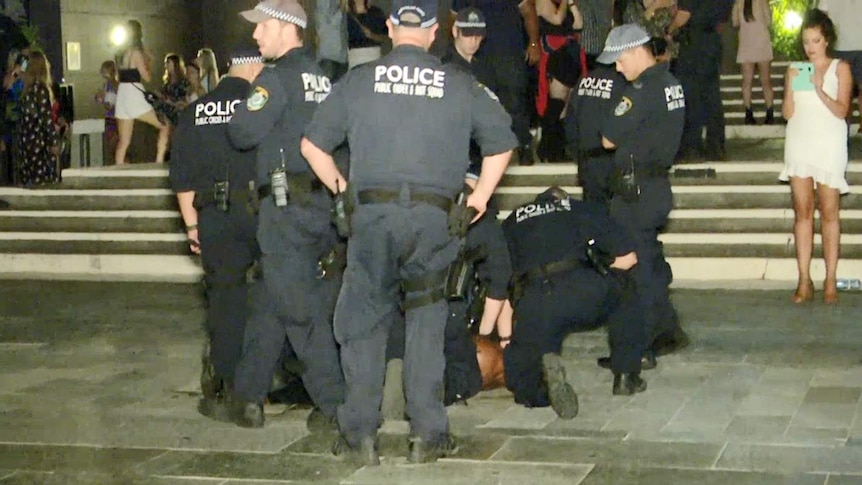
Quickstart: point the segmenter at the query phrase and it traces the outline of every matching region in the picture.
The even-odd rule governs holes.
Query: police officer
[[[260,206],[258,240],[261,250],[262,280],[253,287],[251,315],[246,332],[242,359],[236,370],[234,396],[236,400],[234,421],[240,426],[259,427],[264,425],[262,406],[286,336],[304,368],[302,379],[317,408],[308,417],[308,429],[334,428],[336,406],[343,401],[344,384],[331,324],[339,281],[318,265],[337,243],[337,235],[329,219],[330,196],[310,171],[299,150],[302,133],[318,104],[332,87],[302,43],[307,14],[295,0],[267,0],[240,15],[257,26],[253,32],[262,56],[275,60],[263,70],[252,86],[246,103],[239,105],[229,127],[230,140],[241,149],[257,148],[256,179]]]
[[[704,157],[714,160],[721,160],[725,158],[725,122],[720,90],[721,40],[717,27],[723,19],[724,2],[695,0],[679,0],[678,9],[670,28],[679,42],[679,53],[674,62],[673,72],[683,86],[687,102],[685,117],[685,126],[677,159],[686,161],[697,160]],[[704,127],[706,131],[705,142],[703,136]]]
[[[394,47],[391,53],[378,61],[355,68],[341,80],[315,114],[303,141],[303,153],[317,175],[334,193],[349,188],[349,201],[355,203],[349,221],[353,231],[348,246],[347,265],[334,323],[347,384],[346,400],[337,412],[341,436],[333,452],[377,465],[376,432],[379,421],[387,336],[399,303],[406,313],[404,380],[411,428],[409,462],[429,462],[458,450],[449,434],[447,414],[439,398],[444,372],[443,346],[447,307],[443,292],[446,270],[456,257],[472,208],[481,216],[518,142],[509,128],[511,120],[491,93],[460,71],[445,65],[427,52],[437,31],[436,0],[396,0],[388,23]],[[485,155],[482,175],[464,205],[453,202],[462,189],[471,132]],[[351,148],[350,185],[327,154],[346,137]]]
[[[550,405],[561,418],[572,420],[578,413],[578,397],[568,382],[560,356],[563,339],[571,332],[592,330],[607,322],[614,376],[613,394],[629,395],[645,390],[647,384],[640,377],[642,352],[645,346],[644,329],[637,315],[638,308],[628,272],[638,261],[634,251],[636,245],[623,227],[611,219],[601,205],[571,199],[565,191],[554,186],[536,197],[535,201],[518,207],[504,220],[503,229],[511,254],[514,272],[512,295],[515,324],[511,343],[504,351],[506,382],[517,403],[530,407],[544,407]]]
[[[659,231],[666,225],[672,205],[672,195],[668,172],[677,151],[683,127],[686,99],[680,84],[668,71],[668,64],[656,62],[656,52],[662,52],[665,46],[662,39],[652,40],[642,28],[634,24],[626,24],[611,30],[599,62],[616,64],[616,68],[629,82],[624,88],[621,99],[610,115],[606,117],[602,130],[602,146],[613,151],[615,170],[611,216],[627,228],[636,242],[638,263],[633,271],[644,321],[650,342],[666,331],[675,332],[678,328],[676,313],[669,299],[669,285],[672,279],[671,269],[664,257],[662,245],[658,240]]]
[[[571,153],[577,154],[578,172],[578,180],[583,189],[583,200],[595,202],[608,206],[611,198],[610,180],[613,169],[613,155],[603,148],[601,142],[601,128],[605,117],[619,102],[626,80],[612,67],[598,63],[585,77],[581,78],[570,102],[574,106],[566,113],[565,124],[567,141]]]
[[[228,74],[215,89],[182,111],[172,144],[170,179],[178,200],[192,253],[201,255],[204,270],[208,304],[206,322],[208,337],[208,352],[204,357],[204,366],[201,378],[203,397],[199,404],[200,413],[220,419],[227,419],[226,399],[242,349],[243,336],[246,324],[248,292],[245,274],[259,255],[255,236],[257,219],[249,209],[249,184],[254,178],[254,152],[238,150],[227,141],[227,129],[236,106],[244,103],[250,84],[263,68],[263,59],[256,48],[237,48],[232,54]]]
[[[487,85],[492,78],[489,68],[482,60],[475,56],[485,38],[487,25],[481,11],[474,7],[467,7],[458,12],[455,18],[452,29],[453,41],[448,51],[441,59],[444,64],[453,64],[463,69],[474,76],[482,83]]]

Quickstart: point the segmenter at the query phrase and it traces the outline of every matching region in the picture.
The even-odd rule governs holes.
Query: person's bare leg
[[[771,61],[758,63],[758,66],[760,81],[763,91],[764,101],[767,108],[772,107],[774,100],[774,92],[771,79]]]
[[[116,165],[121,165],[125,163],[126,154],[132,138],[135,120],[131,119],[117,119],[118,140],[114,157]]]
[[[799,276],[797,289],[792,298],[795,303],[801,303],[812,299],[813,293],[813,287],[810,272],[810,265],[812,256],[814,225],[813,221],[814,207],[814,184],[812,178],[790,177],[790,184],[795,216],[794,229],[794,235]]]
[[[750,108],[752,101],[752,89],[754,73],[754,63],[741,63],[742,77],[742,87],[741,85],[743,102],[745,108]]]
[[[818,185],[817,189],[821,226],[822,248],[826,269],[826,277],[824,281],[824,303],[838,303],[837,282],[837,270],[840,248],[840,219],[839,215],[840,205],[840,195],[838,190],[824,185]]]
[[[163,163],[165,158],[170,136],[170,125],[161,123],[154,111],[150,111],[138,118],[159,130],[157,144],[156,163]]]

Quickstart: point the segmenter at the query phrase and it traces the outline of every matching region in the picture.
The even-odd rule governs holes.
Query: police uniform
[[[407,413],[411,422],[411,460],[422,459],[414,450],[424,448],[447,448],[450,441],[447,414],[439,398],[444,372],[443,347],[447,305],[442,293],[446,271],[458,253],[460,241],[448,232],[447,214],[457,193],[462,190],[471,132],[486,155],[505,153],[518,145],[509,127],[511,121],[500,104],[470,76],[441,62],[418,45],[399,44],[385,58],[354,68],[335,86],[330,96],[321,104],[306,132],[307,141],[319,150],[329,152],[347,136],[351,151],[349,186],[355,207],[350,218],[352,233],[348,246],[347,267],[335,314],[335,335],[341,346],[342,364],[347,384],[346,400],[338,410],[338,423],[343,441],[349,448],[366,450],[374,442],[380,415],[387,336],[400,303],[406,312],[406,337],[404,371]],[[431,27],[436,21],[436,4],[433,0],[397,1],[389,21],[404,28]]]
[[[694,0],[679,0],[678,8],[692,15],[676,36],[679,41],[679,55],[674,61],[673,72],[682,84],[687,102],[685,117],[685,125],[678,156],[679,158],[698,157],[703,156],[720,159],[724,158],[725,142],[725,122],[720,90],[721,40],[717,28],[722,19],[722,2]],[[706,139],[704,144],[703,135],[703,128],[706,128]]]
[[[580,80],[571,100],[574,108],[567,111],[565,122],[567,140],[571,153],[577,154],[578,170],[578,180],[583,189],[583,200],[601,203],[608,206],[611,198],[610,179],[613,169],[613,155],[601,146],[601,129],[605,118],[619,102],[626,79],[612,67],[598,64],[588,75]]]
[[[669,299],[669,285],[672,279],[671,269],[665,259],[661,242],[657,240],[659,232],[666,224],[673,203],[668,171],[672,165],[682,133],[687,101],[680,83],[670,74],[666,63],[658,63],[640,73],[639,77],[625,86],[621,100],[605,120],[601,135],[615,145],[614,160],[616,182],[610,208],[612,217],[628,229],[636,242],[638,263],[633,270],[648,337],[650,341],[663,331],[677,326],[675,311]],[[639,27],[628,24],[613,30],[633,36],[636,40],[628,44],[629,48],[647,43],[650,36]],[[609,46],[621,39],[612,32],[599,62],[613,62],[621,50],[609,51]],[[604,55],[610,52],[613,56],[609,59]]]
[[[588,242],[593,240],[595,253],[609,256],[603,263],[609,265],[615,256],[623,256],[635,250],[635,243],[620,224],[613,221],[601,205],[572,199],[565,195],[556,195],[554,189],[549,189],[530,203],[520,206],[509,215],[502,226],[508,245],[514,272],[512,296],[515,323],[511,343],[504,351],[506,382],[517,403],[530,407],[552,406],[561,417],[572,419],[577,412],[577,397],[566,383],[568,396],[555,395],[554,387],[561,383],[555,382],[544,356],[560,354],[563,340],[569,333],[592,330],[607,322],[611,349],[612,368],[616,376],[627,375],[639,380],[641,354],[645,344],[643,328],[637,314],[638,309],[627,272],[610,268],[604,276],[599,268],[593,267],[587,255]],[[616,383],[614,393],[619,393]]]
[[[240,358],[247,315],[248,288],[246,282],[246,273],[258,256],[259,252],[255,236],[257,221],[249,206],[249,182],[254,180],[254,152],[237,149],[229,143],[227,135],[228,124],[237,106],[245,103],[249,82],[242,78],[228,76],[212,91],[183,110],[173,137],[170,176],[173,189],[178,193],[193,191],[202,259],[205,276],[207,303],[206,327],[209,339],[209,360],[212,364],[212,372],[205,363],[202,383],[205,399],[201,404],[201,411],[209,415],[213,408],[213,400],[223,399],[233,379],[236,365]],[[261,56],[252,52],[246,55],[232,55],[232,63],[264,63]]]
[[[332,313],[340,282],[338,278],[319,274],[318,263],[339,241],[329,217],[331,198],[309,168],[299,150],[302,133],[316,108],[329,92],[331,85],[306,48],[294,48],[266,67],[253,84],[246,102],[238,106],[229,127],[230,140],[239,148],[256,149],[256,177],[259,199],[259,226],[257,236],[261,251],[262,278],[252,289],[252,310],[245,336],[242,360],[237,368],[234,395],[244,408],[236,423],[246,426],[261,426],[263,422],[261,407],[287,336],[304,369],[302,380],[312,399],[325,418],[334,420],[336,406],[342,402],[344,383],[331,326]],[[257,11],[305,27],[304,13],[299,5],[275,1],[275,6],[264,3],[258,5]],[[271,185],[275,174],[284,174],[289,189],[286,205],[277,206],[278,188]],[[287,12],[277,9],[281,3],[295,9]]]

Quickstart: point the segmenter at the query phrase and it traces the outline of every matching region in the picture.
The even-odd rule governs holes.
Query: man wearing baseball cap
[[[490,76],[482,62],[474,57],[479,49],[486,33],[486,26],[485,19],[480,10],[473,7],[468,7],[458,12],[452,28],[453,41],[449,48],[449,52],[443,56],[442,61],[446,64],[452,63],[472,74],[483,84],[487,84]]]
[[[262,405],[269,389],[274,367],[282,352],[285,336],[304,367],[302,379],[316,407],[308,417],[309,430],[334,429],[336,408],[343,400],[344,383],[331,324],[331,318],[340,282],[329,270],[319,275],[318,263],[339,241],[329,219],[330,197],[311,171],[300,152],[301,136],[319,102],[328,95],[332,85],[302,43],[307,15],[296,0],[266,0],[239,15],[256,25],[253,36],[263,56],[272,60],[252,84],[247,100],[238,106],[227,130],[231,141],[240,150],[256,150],[255,184],[259,203],[259,223],[257,237],[261,252],[262,279],[251,288],[251,306],[242,358],[236,369],[234,388],[234,422],[243,427],[261,427],[264,423]]]
[[[684,124],[686,101],[680,82],[670,74],[666,62],[657,63],[656,56],[661,54],[666,46],[664,39],[651,39],[648,33],[635,24],[627,24],[614,28],[609,34],[603,51],[596,61],[615,65],[617,70],[630,82],[624,88],[619,102],[607,117],[601,130],[603,148],[614,151],[615,184],[612,188],[611,215],[629,230],[636,242],[637,265],[632,270],[644,319],[647,344],[666,334],[684,334],[679,327],[675,309],[669,299],[668,287],[672,279],[671,269],[664,257],[662,245],[658,240],[659,231],[666,225],[673,202],[668,174],[679,146]],[[614,373],[614,393],[629,394],[642,390],[646,385],[636,373],[626,369],[611,369]]]
[[[201,378],[202,398],[197,409],[203,414],[214,419],[225,420],[229,418],[227,402],[237,363],[240,359],[247,316],[248,287],[244,274],[258,256],[256,236],[257,219],[247,210],[248,184],[254,177],[255,152],[238,150],[229,143],[227,136],[228,124],[236,106],[245,103],[250,84],[265,66],[256,46],[240,46],[232,49],[230,67],[227,75],[212,91],[183,110],[173,136],[170,178],[186,228],[191,251],[201,255],[205,276],[208,306],[205,325],[208,337]]]
[[[333,193],[344,191],[350,206],[343,229],[350,229],[346,272],[334,319],[347,386],[345,402],[338,410],[338,424],[341,436],[333,451],[339,456],[358,458],[364,465],[378,465],[377,436],[383,387],[387,339],[396,314],[403,308],[406,324],[404,375],[407,413],[411,427],[408,460],[413,463],[429,462],[458,451],[449,431],[448,415],[440,399],[444,372],[444,336],[448,307],[445,297],[445,274],[456,256],[469,223],[485,212],[489,199],[502,176],[517,141],[509,128],[511,120],[494,96],[461,70],[445,65],[428,53],[437,29],[437,0],[395,0],[387,23],[394,48],[388,56],[350,70],[316,112],[302,142],[302,151],[314,171]],[[471,135],[476,139],[484,155],[482,172],[475,189],[467,196],[463,187]],[[329,154],[347,138],[351,151],[349,183]]]

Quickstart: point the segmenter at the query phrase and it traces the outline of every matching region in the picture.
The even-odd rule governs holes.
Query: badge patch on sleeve
[[[615,116],[621,116],[625,114],[632,108],[633,104],[630,98],[623,96],[620,102],[616,107],[614,111]]]
[[[492,100],[499,102],[499,98],[498,97],[493,91],[483,84],[481,83],[477,83],[488,95]]]
[[[267,103],[269,98],[269,94],[267,90],[260,86],[256,86],[247,100],[247,107],[249,111],[257,111],[263,108]]]

